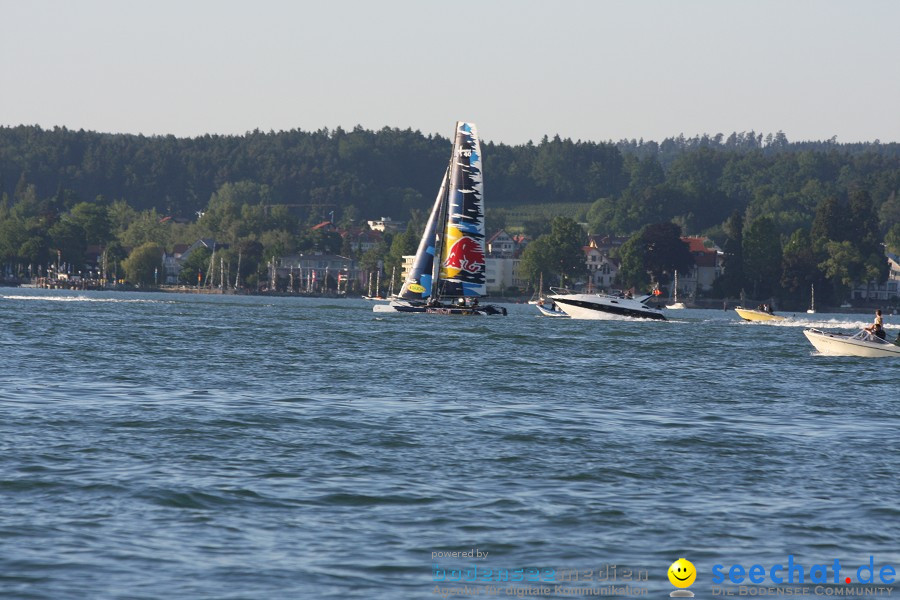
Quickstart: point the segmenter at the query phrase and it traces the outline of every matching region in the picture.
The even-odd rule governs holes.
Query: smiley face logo
[[[671,564],[667,572],[669,580],[675,587],[682,588],[687,588],[695,581],[697,573],[696,569],[692,563],[684,558],[680,558]]]

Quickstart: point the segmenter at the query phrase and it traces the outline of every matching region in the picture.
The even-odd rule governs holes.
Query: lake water
[[[900,393],[900,360],[818,356],[802,334],[803,326],[858,328],[870,321],[849,315],[797,315],[795,321],[773,325],[740,322],[733,311],[672,311],[668,322],[580,321],[538,318],[532,306],[512,304],[508,318],[373,314],[368,301],[133,293],[78,293],[0,288],[0,599],[139,598],[436,598],[455,585],[462,569],[518,569],[594,571],[587,588],[607,585],[598,574],[610,565],[648,575],[638,586],[653,598],[669,597],[668,566],[680,556],[693,562],[699,574],[691,589],[700,597],[713,597],[713,566],[794,563],[831,565],[836,558],[854,578],[859,565],[893,565],[900,573]],[[502,585],[469,590],[477,596],[511,597]],[[476,549],[488,557],[440,557],[433,553]],[[900,317],[887,317],[888,335],[896,335]]]

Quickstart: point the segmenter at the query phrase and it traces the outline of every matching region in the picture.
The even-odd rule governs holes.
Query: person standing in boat
[[[866,327],[865,330],[873,334],[883,340],[885,339],[886,335],[883,325],[883,320],[882,313],[881,309],[877,309],[875,317],[873,324]]]

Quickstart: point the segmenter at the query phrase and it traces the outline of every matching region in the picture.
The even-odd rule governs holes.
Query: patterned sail
[[[437,229],[441,220],[447,181],[446,172],[419,245],[411,268],[397,297],[409,300],[421,300],[428,297],[431,293],[432,285],[432,273],[434,260]]]
[[[486,294],[485,271],[485,249],[482,160],[479,138],[474,124],[458,121],[450,171],[445,233],[441,249],[440,296],[445,297],[482,296]]]

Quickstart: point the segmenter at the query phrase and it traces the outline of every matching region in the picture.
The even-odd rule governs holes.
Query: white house
[[[886,282],[879,284],[874,282],[857,284],[851,292],[851,299],[882,300],[890,300],[900,298],[900,256],[892,253],[886,253],[887,258],[889,265],[889,274]]]

